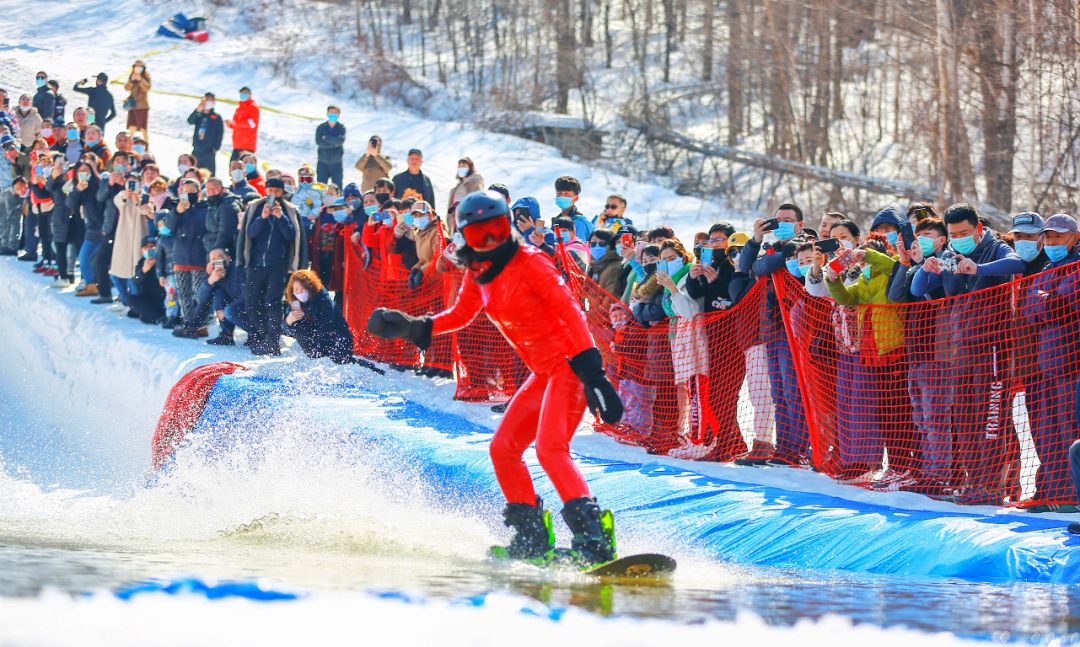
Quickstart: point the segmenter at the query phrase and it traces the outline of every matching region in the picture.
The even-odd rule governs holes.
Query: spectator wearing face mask
[[[217,178],[211,178],[206,181],[205,188],[207,209],[206,220],[206,233],[202,239],[207,253],[214,249],[222,249],[231,257],[235,253],[240,207],[238,198],[225,189],[222,181]]]
[[[107,86],[108,76],[102,71],[96,76],[94,86],[87,87],[88,79],[83,79],[74,85],[74,91],[86,95],[88,106],[95,111],[95,123],[104,133],[107,123],[115,118],[116,112],[114,98]]]
[[[0,88],[0,136],[6,134],[16,140],[20,137],[20,133],[17,118],[10,106],[10,100],[5,89]]]
[[[1080,240],[1080,228],[1072,215],[1056,214],[1046,219],[1041,234],[1043,249],[1048,259],[1041,273],[1024,285],[1020,307],[1022,316],[1037,328],[1037,380],[1027,390],[1029,398],[1034,401],[1031,432],[1040,464],[1035,480],[1036,496],[1040,498],[1059,499],[1069,493],[1068,447],[1080,434],[1080,427],[1073,412],[1076,405],[1077,383],[1080,376],[1080,353],[1076,341],[1080,336],[1080,317],[1074,308],[1077,290],[1077,272],[1059,270],[1080,260],[1077,245]],[[1056,505],[1039,506],[1036,511],[1063,511]]]
[[[258,191],[248,183],[246,176],[245,165],[243,161],[238,159],[230,162],[230,169],[229,174],[231,183],[229,189],[230,192],[235,195],[243,201],[249,198],[256,198],[261,197]]]
[[[148,235],[142,242],[140,258],[134,268],[132,281],[134,288],[130,301],[131,306],[127,316],[139,318],[144,324],[157,325],[165,319],[165,291],[160,282],[157,272],[156,239]]]
[[[151,87],[151,79],[143,61],[137,60],[133,65],[123,88],[130,94],[125,106],[127,110],[127,127],[128,131],[138,130],[142,132],[144,136],[148,137],[149,94]],[[126,107],[133,103],[133,107]]]
[[[28,151],[34,140],[39,137],[43,119],[37,108],[33,106],[30,95],[24,94],[20,96],[16,113],[24,149]]]
[[[592,234],[589,241],[590,253],[590,262],[586,271],[587,275],[611,295],[620,296],[625,291],[626,283],[622,257],[616,248],[621,244],[618,237],[609,229],[596,229]]]
[[[584,241],[577,238],[576,230],[574,225],[574,221],[569,218],[560,215],[552,220],[553,228],[558,228],[559,238],[555,243],[561,243],[582,272],[585,272],[590,259],[590,253],[588,244]]]
[[[0,255],[7,256],[14,256],[18,253],[19,237],[26,200],[28,183],[23,177],[16,177],[11,182],[0,194]]]
[[[800,464],[807,459],[810,446],[809,436],[803,413],[791,351],[784,328],[778,299],[770,284],[767,289],[765,312],[763,316],[763,337],[766,341],[770,388],[776,411],[776,448],[773,460],[781,463]],[[771,274],[785,269],[787,261],[783,252],[785,246],[803,229],[803,212],[796,204],[785,203],[776,208],[772,219],[760,219],[755,222],[753,236],[739,253],[739,270],[753,281],[765,279]],[[764,243],[764,236],[771,231],[778,242],[771,244]]]
[[[111,157],[111,152],[103,140],[100,128],[95,125],[88,126],[84,134],[84,143],[83,154],[92,153],[98,158],[102,165],[107,165]]]
[[[337,106],[331,105],[327,109],[327,119],[316,128],[315,141],[317,148],[317,178],[319,182],[331,181],[338,186],[343,186],[343,164],[344,146],[346,138],[346,127],[340,121],[340,110]]]
[[[911,437],[909,408],[907,398],[907,367],[904,346],[904,323],[901,310],[893,308],[860,308],[849,336],[840,339],[842,352],[838,356],[838,384],[837,425],[844,442],[840,443],[841,476],[850,478],[878,469],[885,445],[889,447],[889,469],[896,474],[883,476],[882,481],[898,488],[916,484],[914,448],[906,446]],[[864,247],[851,253],[851,263],[861,266],[862,278],[847,285],[833,267],[825,266],[826,284],[837,303],[844,306],[889,304],[888,287],[896,261],[884,253],[887,247],[881,231],[872,233]]]
[[[216,99],[213,93],[208,92],[203,97],[193,112],[188,116],[187,123],[193,126],[192,145],[192,153],[199,162],[200,166],[210,171],[211,175],[216,175],[216,156],[222,145],[224,130],[224,123],[220,115],[215,111]]]
[[[457,161],[456,177],[457,183],[450,193],[447,204],[455,205],[471,193],[484,190],[485,184],[483,177],[476,171],[474,162],[468,157],[463,157]],[[449,235],[454,234],[454,219],[449,220]]]
[[[261,196],[265,197],[265,179],[260,173],[258,167],[258,158],[252,153],[244,153],[242,157],[244,176],[246,183],[256,191]],[[270,176],[269,170],[267,174],[267,180]]]
[[[196,320],[197,296],[201,287],[206,281],[207,250],[203,240],[207,232],[206,225],[208,206],[200,194],[198,180],[186,179],[181,185],[176,206],[166,214],[167,225],[173,236],[173,269],[181,315],[184,321],[184,326],[173,331],[174,336],[184,336],[180,333],[193,326],[199,336],[207,336],[207,317]]]
[[[279,178],[267,179],[267,197],[253,202],[245,212],[241,225],[241,236],[237,243],[241,262],[246,272],[244,296],[245,310],[250,321],[248,331],[252,353],[258,355],[280,355],[280,304],[289,272],[294,272],[307,264],[307,251],[304,230],[295,207],[283,199],[285,183]]]
[[[35,78],[37,89],[32,100],[32,105],[40,118],[53,118],[55,107],[55,94],[52,89],[48,84],[48,76],[44,71],[39,71]],[[24,142],[26,140],[24,131]]]
[[[309,257],[312,261],[312,270],[316,272],[326,288],[334,292],[334,302],[339,308],[343,298],[345,249],[344,244],[344,231],[353,221],[352,212],[343,198],[337,198],[331,203],[324,206],[309,238]]]
[[[577,178],[570,176],[561,176],[555,180],[555,203],[560,212],[560,217],[571,220],[573,224],[576,238],[583,241],[588,240],[593,228],[592,223],[580,213],[576,206],[581,192],[581,184]]]
[[[726,310],[736,302],[729,288],[735,273],[735,268],[727,255],[728,239],[736,233],[731,223],[721,222],[711,226],[706,238],[697,253],[698,262],[691,266],[685,287],[688,295],[695,299],[701,299],[704,313],[720,310]]]
[[[54,102],[54,110],[50,120],[57,123],[63,123],[65,119],[67,100],[60,92],[59,83],[54,80],[49,80],[48,85],[55,97]]]
[[[55,260],[52,233],[52,212],[54,208],[54,199],[48,185],[49,176],[51,172],[51,154],[47,149],[36,156],[31,172],[28,196],[27,217],[24,223],[24,246],[27,256],[26,260],[36,262],[33,272],[44,274],[54,269]],[[41,255],[37,254],[40,243]]]
[[[1042,243],[1042,228],[1044,224],[1043,218],[1038,214],[1031,211],[1014,215],[1012,222],[1012,227],[1008,233],[1013,249],[1026,264],[1026,268],[1023,274],[1025,278],[1041,272],[1047,263],[1047,258]]]
[[[382,143],[381,137],[373,134],[369,139],[366,153],[355,162],[355,169],[363,174],[360,188],[363,193],[373,190],[376,181],[389,176],[392,166],[389,157],[384,156],[381,151]]]
[[[291,274],[284,295],[291,304],[282,324],[282,332],[296,339],[306,356],[313,359],[327,357],[337,364],[353,363],[353,335],[341,313],[336,309],[317,274],[309,270],[300,270]]]
[[[105,236],[102,228],[103,222],[103,209],[97,198],[101,181],[95,164],[87,161],[77,165],[74,184],[67,198],[67,207],[80,217],[83,223],[85,234],[78,256],[83,288],[76,292],[76,296],[85,297],[98,296],[97,278],[94,274],[92,263],[93,256],[104,242]],[[100,279],[107,280],[107,276]]]
[[[870,228],[871,233],[879,233],[884,235],[889,247],[894,251],[899,243],[900,229],[907,221],[907,219],[902,211],[897,207],[891,206],[881,210],[875,215]]]
[[[226,120],[225,125],[232,130],[232,152],[230,161],[240,159],[243,155],[257,152],[258,131],[260,116],[260,110],[252,96],[251,89],[245,86],[239,90],[239,101],[231,119]],[[248,170],[248,175],[253,171]]]

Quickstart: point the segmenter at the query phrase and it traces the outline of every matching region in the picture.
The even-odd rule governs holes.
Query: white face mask
[[[461,178],[466,177],[469,173],[469,167],[458,167],[457,172],[457,176]]]
[[[215,106],[215,102],[213,101],[207,101],[205,105],[206,110],[214,110]]]
[[[302,303],[306,303],[309,298],[309,294],[307,291],[299,290],[294,290],[294,295],[296,299]]]
[[[245,174],[243,169],[234,169],[230,172],[230,176],[234,182],[240,182],[245,179]]]
[[[191,168],[189,164],[183,163],[179,163],[178,165],[178,169],[181,175],[185,173]]]
[[[838,241],[842,247],[846,249],[854,249],[854,245],[853,241],[845,239]]]

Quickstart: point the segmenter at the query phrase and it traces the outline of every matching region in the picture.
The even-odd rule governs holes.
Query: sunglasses
[[[622,205],[612,204],[610,203],[605,205],[605,209],[608,210],[614,210],[618,209]]]
[[[313,182],[315,177],[311,176],[301,176],[303,175],[299,176],[299,181],[302,182]]]

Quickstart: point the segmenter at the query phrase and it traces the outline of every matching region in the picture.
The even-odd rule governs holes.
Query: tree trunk
[[[984,142],[983,151],[983,170],[987,188],[986,199],[1004,211],[1011,211],[1016,128],[1017,60],[1016,8],[1014,0],[996,0],[977,4],[976,19],[979,47],[975,48],[982,104],[981,118]]]
[[[704,0],[703,32],[702,61],[702,77],[704,81],[711,82],[713,78],[714,54],[715,35],[714,30],[716,0]]]
[[[938,94],[939,116],[942,132],[940,140],[940,158],[945,181],[943,197],[951,201],[958,200],[969,191],[965,180],[963,153],[965,147],[962,143],[966,137],[963,133],[964,125],[959,103],[959,82],[958,73],[959,53],[956,46],[958,35],[954,25],[957,0],[936,0],[936,13],[937,31],[936,52],[939,82]]]
[[[743,131],[742,126],[744,118],[745,95],[744,74],[743,67],[744,63],[742,31],[742,23],[741,0],[727,0],[726,13],[727,40],[728,46],[725,69],[728,101],[727,118],[727,145],[735,145]]]
[[[555,71],[556,83],[556,113],[563,114],[568,113],[569,94],[573,81],[578,78],[576,66],[576,57],[570,0],[555,0],[556,7],[556,67]]]
[[[664,13],[665,35],[665,46],[663,64],[663,79],[664,83],[670,83],[671,55],[675,47],[674,43],[677,36],[677,17],[676,13],[675,0],[663,0],[662,4]]]
[[[604,5],[604,31],[605,53],[605,69],[612,69],[613,41],[612,34],[610,28],[610,22],[611,0],[605,0]]]

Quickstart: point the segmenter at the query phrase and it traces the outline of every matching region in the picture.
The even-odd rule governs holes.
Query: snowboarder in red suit
[[[469,194],[456,208],[457,225],[466,242],[456,251],[467,270],[455,305],[439,314],[417,317],[381,308],[375,310],[368,323],[368,331],[383,338],[406,338],[425,349],[433,335],[449,334],[465,327],[483,310],[532,372],[511,402],[491,442],[490,453],[496,475],[507,502],[503,520],[515,533],[506,553],[512,558],[540,560],[553,554],[550,514],[546,514],[521,456],[535,440],[537,457],[564,503],[562,517],[573,532],[572,555],[585,563],[607,562],[615,558],[613,525],[609,511],[602,512],[570,455],[570,442],[587,406],[607,423],[616,423],[622,417],[622,403],[605,374],[600,353],[595,347],[583,312],[560,273],[544,253],[514,238],[505,197],[490,190]]]

